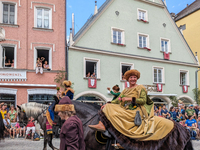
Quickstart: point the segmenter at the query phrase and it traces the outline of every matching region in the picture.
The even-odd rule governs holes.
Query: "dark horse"
[[[83,103],[76,101],[72,101],[72,102],[75,106],[76,111],[76,115],[80,118],[83,124],[84,133],[84,137],[86,145],[86,150],[102,150],[106,148],[106,145],[101,144],[96,141],[95,136],[95,131],[90,129],[88,126],[90,124],[97,124],[99,120],[98,115],[99,114],[97,114],[100,109],[100,106],[93,104],[89,104]],[[44,131],[44,146],[43,150],[47,150],[46,149],[47,142],[52,149],[56,149],[52,144],[52,136],[46,134],[46,117],[40,112],[43,112],[49,106],[45,105],[36,103],[27,103],[20,106],[18,106],[19,110],[18,114],[19,118],[19,121],[26,124],[27,122],[28,117],[33,116],[39,123],[41,127]],[[59,123],[60,120],[57,117],[59,116],[56,113],[55,117]],[[115,148],[113,148],[108,149],[111,150]],[[24,109],[25,111],[22,110]],[[53,129],[54,131],[54,126]]]

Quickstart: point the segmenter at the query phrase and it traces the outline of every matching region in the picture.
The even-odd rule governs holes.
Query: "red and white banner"
[[[181,86],[183,87],[183,93],[188,93],[188,86],[186,85]]]
[[[129,82],[125,82],[125,88],[131,87],[130,86]]]
[[[97,86],[97,79],[93,78],[89,78],[88,81],[88,87],[91,88],[96,88]]]
[[[162,92],[162,89],[163,85],[161,84],[157,84],[157,90],[158,92]]]
[[[165,52],[164,53],[164,59],[169,60],[170,56],[170,54]]]

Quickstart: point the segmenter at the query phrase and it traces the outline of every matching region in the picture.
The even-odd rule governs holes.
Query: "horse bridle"
[[[84,127],[89,121],[90,121],[95,118],[98,114],[99,113],[96,114],[83,124]]]

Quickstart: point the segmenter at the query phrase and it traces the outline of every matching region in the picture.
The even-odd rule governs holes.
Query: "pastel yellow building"
[[[200,14],[200,0],[196,0],[190,5],[189,5],[184,9],[176,15],[175,14],[174,19],[176,23],[183,35],[192,51],[196,56],[196,51],[197,53],[197,57],[199,61],[200,59],[200,18],[199,20]],[[198,86],[200,89],[200,71],[198,74]]]

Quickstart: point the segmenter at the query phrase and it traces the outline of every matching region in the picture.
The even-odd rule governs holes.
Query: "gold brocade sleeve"
[[[143,89],[142,88],[140,95],[140,97],[136,99],[136,103],[140,105],[144,105],[146,102],[147,98],[146,91]]]

